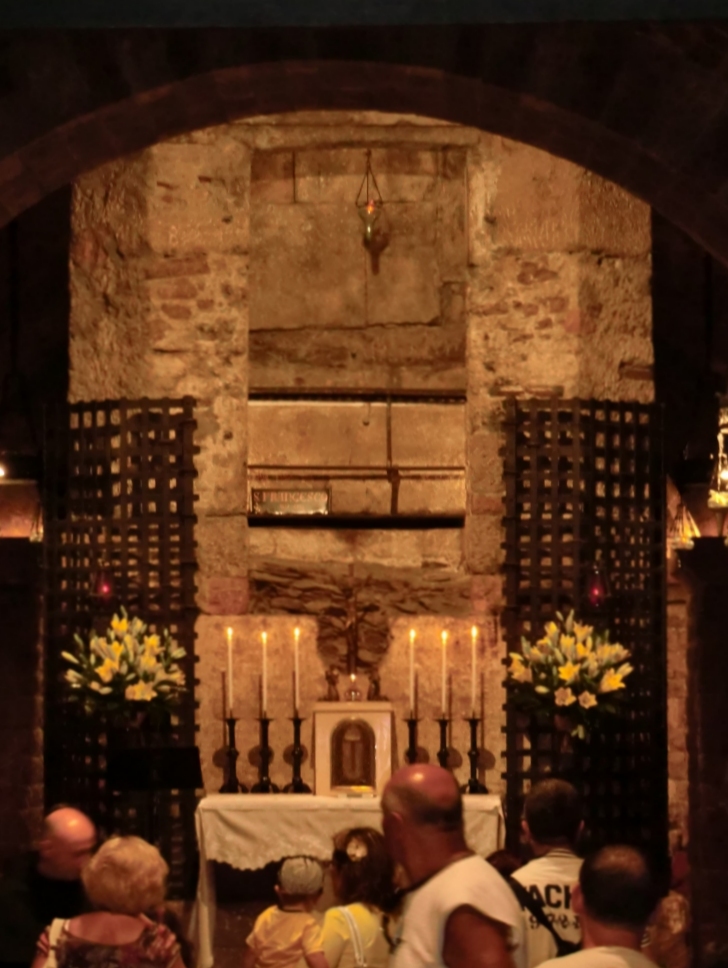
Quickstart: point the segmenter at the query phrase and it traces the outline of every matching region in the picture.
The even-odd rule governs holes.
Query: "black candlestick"
[[[417,762],[418,756],[418,718],[414,716],[405,719],[408,729],[408,746],[405,752],[405,759],[408,764],[413,764]]]
[[[251,789],[251,793],[279,793],[279,788],[270,780],[269,773],[269,769],[272,752],[268,744],[268,735],[269,725],[272,720],[264,715],[259,718],[260,728],[260,742],[259,749],[260,753],[259,774],[259,780]]]
[[[291,719],[294,734],[293,745],[291,752],[292,757],[293,773],[292,781],[284,787],[284,793],[305,794],[309,794],[312,792],[310,787],[302,780],[300,771],[304,753],[304,750],[301,744],[300,737],[301,726],[303,719],[296,714]]]
[[[449,755],[447,736],[447,732],[448,726],[451,720],[443,714],[443,716],[437,719],[440,730],[440,747],[437,753],[437,757],[440,767],[447,768]]]
[[[467,783],[461,787],[461,792],[469,794],[488,794],[486,786],[479,781],[477,777],[477,768],[479,752],[477,733],[480,718],[473,716],[466,719],[470,726],[470,748],[468,751],[468,756],[470,763],[470,777]]]
[[[225,752],[228,762],[226,779],[220,789],[220,793],[248,793],[248,788],[238,780],[236,773],[236,764],[239,753],[236,747],[235,730],[237,719],[232,716],[226,719],[228,734],[228,745]]]

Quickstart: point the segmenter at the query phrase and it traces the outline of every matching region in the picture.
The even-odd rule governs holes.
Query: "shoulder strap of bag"
[[[54,919],[51,924],[48,934],[49,951],[44,968],[57,968],[57,963],[56,950],[60,936],[67,922],[65,919]]]
[[[522,907],[530,913],[538,923],[547,929],[553,937],[557,945],[560,957],[565,943],[556,930],[546,914],[540,901],[535,898],[526,887],[514,878],[508,876],[506,879]],[[576,946],[573,950],[577,950]]]
[[[354,951],[355,963],[358,968],[368,968],[364,951],[364,946],[360,931],[352,914],[347,907],[342,906],[336,909],[341,912],[348,926]]]

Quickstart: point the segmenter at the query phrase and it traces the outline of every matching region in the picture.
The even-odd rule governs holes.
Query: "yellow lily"
[[[613,670],[607,670],[604,675],[600,684],[599,689],[599,693],[606,693],[625,688],[622,676],[617,672]]]
[[[567,684],[571,682],[579,674],[580,668],[575,664],[571,662],[568,662],[559,668],[559,677]]]

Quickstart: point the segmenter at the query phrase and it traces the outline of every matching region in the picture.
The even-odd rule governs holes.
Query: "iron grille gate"
[[[504,629],[508,651],[521,651],[521,634],[537,637],[556,611],[574,610],[593,624],[609,628],[612,638],[631,650],[635,669],[629,681],[628,713],[565,754],[554,728],[534,725],[507,705],[506,727],[507,837],[511,849],[517,848],[523,799],[532,781],[547,775],[561,775],[575,783],[584,794],[590,843],[627,842],[642,844],[660,858],[666,849],[667,835],[665,512],[661,408],[629,402],[509,399],[506,410],[505,482],[506,486],[505,599]],[[600,613],[589,612],[584,593],[587,571],[600,555],[611,583],[611,596]]]
[[[108,725],[101,717],[88,717],[67,701],[61,652],[73,647],[73,632],[105,631],[112,613],[120,604],[158,630],[167,626],[187,654],[182,663],[188,684],[194,683],[195,561],[194,522],[194,399],[87,401],[58,408],[48,415],[46,428],[44,500],[45,522],[45,794],[47,807],[60,802],[76,804],[96,821],[103,835],[131,832],[150,837],[147,793],[110,791],[106,781]],[[174,897],[188,895],[193,882],[195,858],[194,791],[165,791],[156,794],[156,834],[161,849],[170,865],[170,892]],[[195,745],[195,705],[193,688],[188,690],[173,718],[169,741],[174,745]],[[116,589],[110,602],[94,596],[94,577],[101,565],[108,565]]]

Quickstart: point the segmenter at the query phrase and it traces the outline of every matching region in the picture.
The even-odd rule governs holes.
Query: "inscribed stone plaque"
[[[328,514],[330,503],[330,489],[323,488],[315,489],[267,488],[255,489],[251,490],[251,513],[255,515],[301,515]]]

